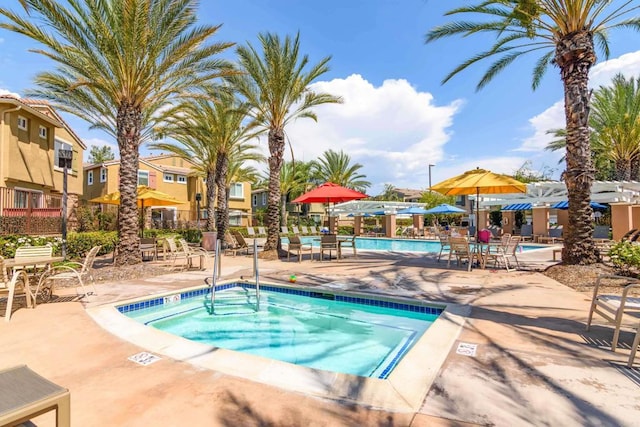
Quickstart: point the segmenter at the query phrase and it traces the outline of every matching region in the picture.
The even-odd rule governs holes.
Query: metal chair
[[[52,296],[56,282],[67,282],[77,281],[83,292],[83,296],[96,295],[95,282],[92,272],[95,259],[102,246],[98,245],[90,249],[82,263],[78,262],[71,262],[51,268],[41,275],[36,290],[32,295],[34,302],[39,294],[44,301],[49,301]],[[85,285],[87,278],[90,281],[91,291],[87,292]]]
[[[287,259],[289,262],[290,258],[291,252],[297,252],[298,262],[300,262],[302,258],[302,252],[307,251],[310,253],[310,259],[313,260],[313,246],[310,244],[302,244],[300,237],[296,235],[296,236],[289,236],[289,242],[287,250]]]

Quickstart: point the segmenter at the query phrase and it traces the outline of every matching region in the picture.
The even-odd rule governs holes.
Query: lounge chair
[[[309,230],[312,235],[317,235],[318,233],[317,228],[316,230],[316,226],[309,226]]]
[[[244,239],[244,237],[237,231],[235,230],[230,233],[232,240],[235,244],[225,249],[225,253],[230,252],[232,253],[234,257],[240,252],[244,252],[247,255],[251,254],[252,249]]]
[[[68,283],[77,282],[78,286],[82,288],[83,296],[96,295],[95,280],[92,273],[95,260],[102,246],[98,245],[90,249],[82,263],[76,262],[67,262],[63,265],[56,266],[43,273],[38,282],[38,285],[35,292],[32,296],[35,300],[39,294],[44,301],[48,301],[52,296],[57,282]],[[90,285],[92,291],[88,292],[85,283]]]
[[[308,235],[309,233],[308,228],[306,226],[302,225],[300,226],[301,232],[304,235]]]
[[[24,270],[19,270],[13,273],[11,278],[8,277],[6,268],[4,262],[4,258],[0,256],[0,294],[7,294],[7,299],[5,315],[5,321],[9,323],[12,312],[13,300],[17,289],[21,289],[26,298],[27,307],[31,308],[32,307],[29,289],[28,290],[29,282],[29,278]]]
[[[632,289],[640,289],[640,281],[629,277],[613,275],[602,275],[597,278],[593,293],[593,295],[587,322],[586,330],[589,331],[593,318],[594,312],[607,320],[607,323],[614,326],[614,332],[611,349],[615,352],[617,345],[621,326],[628,326],[632,328],[636,326],[640,320],[640,297],[633,297],[627,296]],[[624,280],[626,284],[621,295],[599,294],[599,288],[603,279],[615,279]]]
[[[640,232],[639,230],[634,228],[625,233],[621,238],[621,241],[630,240],[631,240],[632,237]]]
[[[594,240],[609,240],[609,226],[596,225],[594,228],[592,236]]]
[[[301,241],[299,236],[295,235],[289,237],[289,241],[287,253],[287,259],[289,262],[290,258],[291,252],[297,252],[298,262],[300,262],[302,258],[302,252],[308,251],[310,254],[310,259],[313,260],[313,246],[310,244],[303,244]]]
[[[56,410],[56,427],[70,427],[70,397],[69,390],[58,385],[42,377],[24,365],[20,365],[0,371],[0,388],[2,399],[0,405],[0,426],[13,426],[22,425],[27,421],[51,410]]]
[[[297,226],[293,226],[291,227],[292,233],[294,233],[295,235],[299,235],[300,233],[300,232]]]
[[[548,236],[541,236],[538,238],[538,242],[543,243],[549,243],[554,244],[554,243],[562,241],[563,227],[561,226],[559,227],[553,227],[548,229]]]
[[[530,224],[523,224],[521,227],[520,231],[520,235],[522,239],[522,241],[529,241],[533,240],[533,226]]]
[[[253,227],[248,227],[246,228],[247,232],[247,236],[250,238],[255,238],[257,237],[255,231]]]
[[[267,233],[264,227],[260,226],[259,228],[258,226],[258,235],[261,237],[266,237],[267,235]]]
[[[281,234],[288,235],[289,233],[288,227],[286,226],[281,226]]]
[[[327,234],[321,236],[320,249],[320,261],[322,261],[325,252],[329,252],[329,260],[331,259],[332,251],[336,250],[335,251],[339,259],[339,246],[336,234]]]

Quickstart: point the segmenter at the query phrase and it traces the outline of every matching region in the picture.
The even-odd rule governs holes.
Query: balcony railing
[[[61,211],[62,199],[61,195],[52,195],[37,191],[0,187],[0,235],[15,234],[56,234],[61,232]]]

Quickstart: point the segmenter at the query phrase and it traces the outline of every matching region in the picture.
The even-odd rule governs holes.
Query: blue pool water
[[[438,253],[441,246],[439,241],[432,241],[417,239],[398,239],[378,238],[356,237],[356,246],[358,250],[377,250],[382,251],[413,252]],[[301,236],[302,243],[309,244],[318,247],[320,244],[319,237],[307,236]],[[521,251],[525,251],[542,248],[541,246],[531,245],[520,245]],[[288,242],[285,237],[282,242]]]
[[[367,377],[386,378],[404,355],[437,318],[443,308],[352,297],[270,286],[261,286],[260,307],[256,312],[256,292],[252,285],[234,284],[231,288],[216,291],[215,308],[211,314],[210,296],[206,289],[118,307],[126,315],[144,324],[198,342],[318,369]]]

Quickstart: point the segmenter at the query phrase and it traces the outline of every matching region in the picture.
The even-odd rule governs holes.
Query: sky
[[[460,63],[489,47],[494,39],[486,36],[462,38],[453,37],[425,44],[425,34],[431,29],[452,20],[443,13],[470,2],[454,0],[325,0],[321,2],[298,0],[201,0],[198,15],[201,23],[221,25],[213,40],[257,45],[257,33],[272,32],[282,36],[300,34],[301,52],[308,55],[311,65],[330,55],[329,71],[314,83],[313,89],[341,96],[345,102],[316,108],[318,120],[301,119],[286,127],[286,132],[296,160],[312,161],[329,149],[344,150],[372,184],[367,193],[372,196],[381,193],[386,183],[401,188],[426,189],[429,185],[429,168],[433,184],[473,168],[479,167],[511,175],[527,161],[534,172],[548,171],[557,179],[564,168],[558,162],[562,154],[545,151],[544,147],[550,140],[547,130],[564,127],[563,90],[558,70],[550,67],[537,91],[531,90],[531,78],[537,55],[527,55],[514,62],[479,92],[475,86],[491,62],[479,62],[443,84],[442,79]],[[51,63],[28,50],[39,47],[25,37],[2,30],[0,34],[0,92],[22,95],[33,86],[35,74],[51,69]],[[629,30],[613,30],[610,34],[610,55],[608,60],[600,55],[590,74],[591,88],[609,84],[615,74],[622,73],[628,77],[640,75],[640,33]],[[107,134],[91,129],[89,124],[66,114],[66,120],[88,146],[110,145],[117,156],[117,143]],[[229,59],[235,58],[235,47],[222,54]],[[12,2],[17,11],[17,0],[3,0],[3,4]],[[142,146],[141,155],[153,154]],[[260,145],[268,153],[264,137]],[[292,156],[287,149],[287,161]]]

